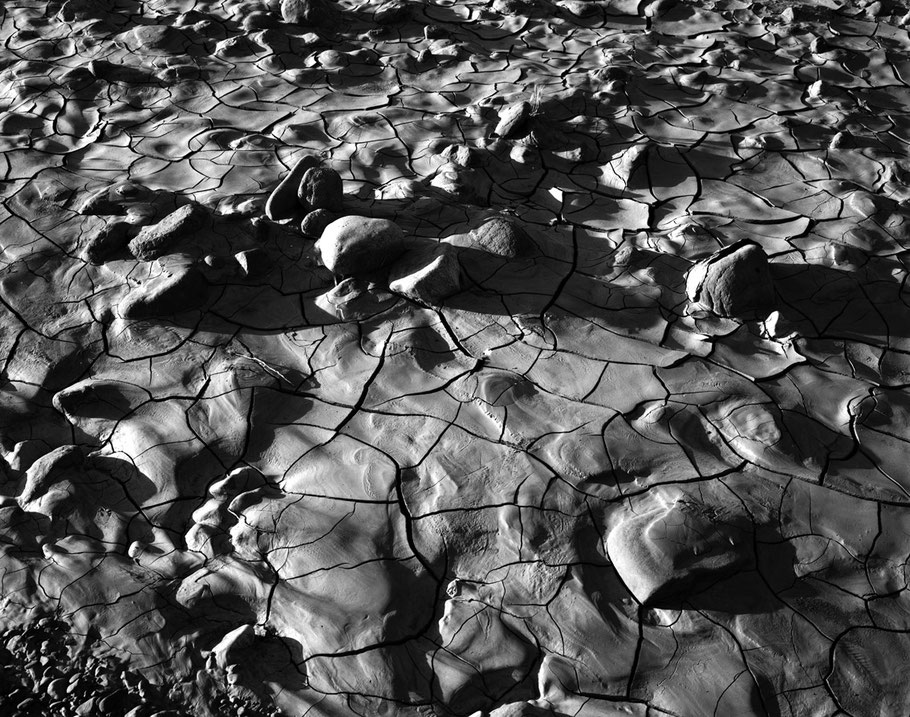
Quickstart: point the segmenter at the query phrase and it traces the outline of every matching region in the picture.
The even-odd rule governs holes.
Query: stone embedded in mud
[[[377,283],[360,278],[349,277],[342,280],[334,287],[316,299],[316,305],[329,314],[346,321],[362,319],[380,312],[390,307],[400,299]]]
[[[494,217],[471,231],[470,236],[476,248],[498,256],[511,259],[519,257],[528,249],[530,242],[528,235],[512,220],[502,217]]]
[[[334,9],[327,0],[281,0],[280,8],[282,16],[285,22],[303,25],[318,25],[328,21],[334,14]]]
[[[774,286],[769,269],[767,256],[761,246],[749,240],[743,240],[718,251],[691,267],[687,276],[686,291],[693,308],[702,308],[720,317],[745,319],[762,318],[773,310],[776,302]]]
[[[659,506],[628,518],[611,531],[606,542],[608,554],[621,579],[635,598],[644,606],[662,607],[679,605],[691,594],[739,571],[751,569],[754,564],[753,548],[749,532],[741,521],[724,517],[710,506],[688,501],[677,501],[671,504]]]
[[[343,184],[341,176],[334,169],[321,167],[314,167],[306,170],[302,177],[298,190],[298,201],[307,210],[323,209],[338,213],[342,211],[343,197]]]
[[[348,216],[334,221],[326,227],[316,245],[324,266],[338,276],[353,276],[369,274],[388,265],[398,257],[405,250],[405,237],[400,227],[390,220],[369,218],[361,216]]]
[[[429,305],[437,305],[443,300],[461,291],[461,269],[454,249],[450,245],[441,243],[415,247],[404,254],[391,266],[389,274],[389,289],[416,301]]]
[[[129,205],[149,199],[150,191],[143,186],[133,182],[125,181],[106,186],[91,193],[84,199],[73,207],[75,212],[86,215],[126,215]]]
[[[273,221],[278,221],[294,217],[300,209],[298,197],[301,182],[306,172],[310,169],[318,167],[320,161],[314,155],[306,154],[298,160],[291,170],[272,192],[267,201],[265,207],[266,216]]]
[[[174,314],[193,309],[204,303],[208,295],[208,285],[202,272],[194,266],[186,266],[171,275],[153,281],[147,286],[131,291],[120,306],[121,315],[125,318],[134,319],[142,319]]]
[[[270,266],[270,259],[268,253],[263,249],[258,247],[252,249],[241,251],[234,255],[243,276],[258,276],[267,273]]]
[[[321,236],[326,227],[338,218],[337,214],[327,209],[317,209],[307,213],[301,222],[301,233],[305,236],[310,238],[317,239]]]
[[[530,132],[531,128],[530,118],[532,109],[530,104],[526,101],[523,101],[507,107],[499,114],[499,121],[494,131],[494,135],[504,139],[520,139],[526,136]]]
[[[143,261],[148,261],[162,256],[170,252],[180,240],[202,227],[205,211],[197,204],[187,204],[171,213],[156,224],[143,227],[139,232],[129,243],[129,248],[134,257]]]
[[[86,261],[94,265],[103,264],[107,259],[125,249],[129,241],[129,232],[133,225],[129,221],[116,220],[97,225],[87,233],[82,255]]]

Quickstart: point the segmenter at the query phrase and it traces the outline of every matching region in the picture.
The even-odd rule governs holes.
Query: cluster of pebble
[[[71,626],[64,621],[53,617],[43,617],[30,623],[0,633],[0,714],[10,717],[171,717],[190,717],[200,714],[192,698],[195,684],[186,689],[181,685],[166,686],[153,684],[140,674],[109,658],[100,657],[73,649],[76,641],[71,635]],[[279,712],[231,694],[230,686],[211,689],[218,677],[213,675],[206,686],[213,694],[206,704],[206,717],[278,717]]]

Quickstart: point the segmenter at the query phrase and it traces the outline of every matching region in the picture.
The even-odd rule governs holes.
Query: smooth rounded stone
[[[305,236],[310,238],[317,239],[321,236],[327,226],[338,218],[337,214],[327,209],[317,209],[307,213],[301,222],[301,233]]]
[[[238,264],[242,274],[245,276],[259,276],[267,273],[271,264],[269,255],[263,248],[257,248],[241,251],[235,254],[234,257]]]
[[[129,243],[129,248],[134,257],[143,261],[148,261],[162,256],[168,253],[186,236],[202,227],[206,211],[201,206],[194,204],[187,204],[172,212],[156,224],[143,227],[139,232]]]
[[[754,553],[750,534],[742,520],[725,517],[716,508],[687,500],[680,500],[668,505],[662,505],[628,518],[611,531],[606,542],[609,557],[623,582],[638,602],[645,606],[667,607],[679,604],[691,594],[739,571],[751,569],[754,563]]]
[[[338,213],[342,211],[343,201],[343,182],[341,176],[334,169],[322,167],[315,167],[308,169],[303,175],[298,190],[298,201],[305,208],[311,210],[323,209]]]
[[[334,221],[326,227],[316,245],[324,266],[338,276],[353,276],[369,274],[388,265],[398,257],[405,249],[405,240],[404,233],[398,225],[388,219],[376,219],[359,216],[348,216]]]
[[[687,275],[686,292],[693,309],[702,308],[720,317],[746,319],[761,318],[774,309],[776,301],[775,291],[768,264],[768,258],[761,246],[749,240],[742,240],[716,252],[692,266]]]
[[[298,160],[291,170],[272,192],[267,201],[265,207],[266,216],[273,221],[278,221],[292,218],[298,213],[300,206],[298,195],[302,179],[308,170],[318,167],[319,161],[315,155],[306,154]]]
[[[499,115],[499,121],[494,130],[494,135],[503,139],[520,139],[526,136],[531,130],[530,120],[532,109],[530,104],[525,100],[516,104],[507,106]]]
[[[455,250],[448,244],[438,243],[412,248],[403,254],[391,267],[389,273],[389,289],[418,302],[432,306],[461,291],[461,269]]]
[[[96,226],[86,236],[82,255],[85,260],[94,265],[101,265],[109,258],[126,249],[129,239],[129,232],[133,225],[127,221],[113,220]]]
[[[208,285],[202,273],[196,267],[188,266],[175,271],[172,275],[151,282],[147,285],[130,292],[120,306],[121,315],[125,318],[136,319],[150,318],[178,313],[196,308],[206,301],[208,294]]]
[[[524,230],[519,227],[514,221],[503,217],[494,217],[471,231],[469,235],[475,247],[491,254],[511,259],[519,257],[529,249],[530,239]]]

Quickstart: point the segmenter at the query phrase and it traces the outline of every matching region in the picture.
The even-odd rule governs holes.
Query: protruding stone
[[[258,276],[267,273],[270,265],[269,255],[263,248],[257,248],[241,251],[234,255],[243,276]]]
[[[321,167],[315,167],[307,170],[302,177],[298,190],[298,202],[307,210],[325,209],[337,213],[342,211],[343,195],[343,184],[341,176],[334,169]]]
[[[129,248],[132,254],[139,260],[148,261],[162,256],[170,252],[179,241],[202,226],[204,217],[204,210],[197,204],[188,204],[174,211],[156,224],[144,227],[139,232],[129,243]]]
[[[749,240],[743,240],[720,250],[692,266],[687,275],[686,292],[693,309],[703,309],[720,317],[741,319],[762,318],[772,311],[776,302],[775,291],[769,269],[767,256],[761,246]]]
[[[531,128],[530,124],[531,106],[528,102],[523,101],[516,104],[507,106],[500,114],[498,123],[494,131],[494,135],[504,139],[519,139],[527,135]]]
[[[354,276],[368,274],[386,266],[396,259],[405,249],[404,233],[398,225],[388,219],[376,219],[359,216],[348,216],[334,221],[326,227],[316,245],[320,255],[323,265],[335,274],[341,276]]]
[[[195,267],[189,266],[181,269],[170,276],[153,282],[148,286],[130,293],[121,305],[121,314],[124,318],[139,319],[174,314],[196,308],[204,302],[208,293],[208,286],[202,273]]]
[[[326,227],[338,218],[337,214],[327,209],[317,209],[307,213],[301,223],[301,233],[305,236],[314,239],[318,239],[322,234]]]
[[[336,12],[327,0],[281,0],[280,8],[282,16],[285,22],[303,25],[319,25],[328,21]]]
[[[343,320],[358,320],[377,313],[391,307],[399,298],[376,283],[361,278],[347,277],[330,290],[316,299],[316,305],[328,314],[335,316]]]
[[[429,305],[436,305],[445,299],[461,290],[461,269],[454,249],[450,245],[439,243],[418,247],[407,252],[391,267],[389,275],[389,289],[416,301]]]
[[[527,250],[530,243],[528,235],[514,222],[504,217],[494,217],[471,231],[470,235],[475,247],[492,254],[510,259],[517,258]]]
[[[724,517],[708,506],[682,499],[669,505],[662,505],[630,517],[611,531],[606,542],[609,556],[620,577],[635,598],[644,606],[668,606],[678,604],[689,595],[739,571],[753,568],[753,547],[744,522],[732,517]]]
[[[299,212],[300,206],[298,199],[298,193],[302,179],[307,170],[318,166],[319,162],[317,157],[307,154],[300,158],[291,170],[273,191],[266,202],[265,211],[267,217],[274,221],[292,218]]]
[[[88,233],[83,251],[83,256],[86,261],[96,265],[101,264],[111,256],[125,249],[129,241],[128,233],[132,225],[125,221],[115,220],[97,226]]]

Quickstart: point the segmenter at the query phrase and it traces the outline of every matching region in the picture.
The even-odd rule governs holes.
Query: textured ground
[[[0,11],[0,468],[0,713],[7,715],[479,715],[880,716],[906,713],[910,651],[910,393],[910,203],[910,40],[906,5],[896,3],[583,0],[425,0],[403,3],[220,0],[5,0]],[[418,258],[384,267],[378,248],[338,287],[294,204],[279,222],[266,217],[265,200],[305,155],[343,178],[343,214],[393,220]],[[759,262],[755,281],[739,273],[711,301],[694,291],[694,273],[727,264],[715,252],[742,240]],[[423,251],[448,260],[450,286],[433,274],[418,297],[389,279],[422,264]]]

